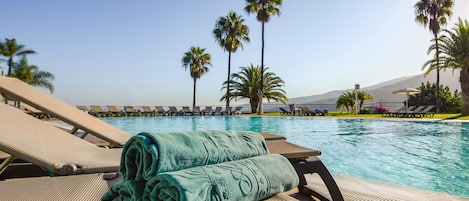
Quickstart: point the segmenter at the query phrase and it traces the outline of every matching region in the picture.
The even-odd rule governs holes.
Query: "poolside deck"
[[[373,180],[363,179],[355,177],[335,174],[333,175],[346,201],[420,201],[469,201],[469,198],[465,198],[443,193],[419,189],[400,185],[377,181]],[[327,190],[322,183],[322,182],[317,175],[305,175],[309,185],[313,186],[316,190],[324,195],[328,195]],[[292,196],[300,200],[315,200],[293,192]]]

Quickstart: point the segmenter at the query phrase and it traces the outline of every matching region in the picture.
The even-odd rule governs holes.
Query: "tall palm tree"
[[[2,55],[8,58],[8,69],[7,76],[11,76],[12,70],[14,64],[14,60],[13,60],[15,56],[24,56],[28,54],[33,54],[37,53],[33,50],[25,49],[25,46],[17,43],[15,39],[10,39],[6,38],[4,43],[0,43],[0,55]]]
[[[249,29],[247,25],[243,24],[244,20],[241,16],[238,16],[235,12],[231,11],[228,15],[224,17],[220,17],[216,23],[215,27],[213,31],[214,36],[217,41],[222,48],[224,50],[228,51],[228,73],[227,80],[231,79],[230,78],[231,72],[231,53],[236,52],[239,47],[243,48],[243,42],[249,42],[248,33],[249,35]],[[226,107],[229,107],[230,96],[229,91],[230,93],[230,83],[228,82],[226,93],[227,98],[226,101]]]
[[[183,67],[187,70],[188,68],[190,71],[190,75],[193,79],[193,109],[196,105],[196,83],[198,78],[199,80],[201,76],[209,71],[208,65],[209,66],[211,66],[211,56],[209,53],[205,53],[205,48],[195,47],[191,47],[189,51],[185,52],[183,57],[182,59],[182,63]]]
[[[463,115],[469,115],[469,23],[467,20],[463,20],[459,19],[459,20],[455,27],[451,30],[443,30],[447,35],[438,38],[438,42],[442,44],[438,47],[435,43],[429,47],[429,51],[435,50],[439,48],[442,54],[441,56],[426,62],[425,65],[434,65],[434,63],[442,63],[444,68],[450,68],[460,70],[461,98],[461,111]]]
[[[262,40],[261,63],[261,69],[263,73],[264,71],[264,29],[265,23],[270,21],[270,15],[280,15],[280,11],[279,7],[282,5],[282,0],[246,0],[247,5],[244,10],[248,13],[257,13],[257,20],[261,22],[262,26]],[[264,92],[263,79],[264,81],[264,73],[261,74],[261,80],[259,90],[259,102],[257,114],[263,114],[263,102],[262,100],[264,96],[263,94]]]
[[[440,64],[438,60],[439,56],[438,40],[437,40],[440,30],[441,26],[446,25],[448,20],[446,19],[452,16],[452,8],[454,4],[454,0],[419,0],[414,6],[416,15],[415,20],[419,23],[425,26],[429,25],[428,26],[429,30],[433,33],[435,41],[436,47],[435,58],[437,58],[436,65],[430,67],[427,72],[428,73],[433,70],[436,70],[437,74],[436,83],[436,89],[435,93],[436,99],[436,113],[440,112],[440,94],[439,90],[440,82]]]
[[[42,71],[35,65],[29,65],[26,59],[27,58],[22,58],[22,60],[18,63],[14,65],[12,72],[11,77],[15,77],[33,86],[35,86],[42,87],[48,89],[52,94],[54,90],[54,87],[51,81],[55,79],[54,75],[51,73],[46,71]]]
[[[242,99],[249,99],[250,104],[252,113],[255,113],[260,100],[259,97],[258,92],[261,80],[261,76],[262,68],[258,66],[251,65],[247,67],[240,67],[240,72],[232,74],[230,79],[224,82],[222,90],[226,88],[229,81],[233,87],[230,90],[231,96],[228,97],[231,99],[239,100]],[[264,96],[270,103],[270,100],[279,101],[285,104],[287,103],[286,93],[283,88],[284,86],[284,81],[273,73],[267,72],[268,68],[266,67],[264,70],[264,85],[265,91]],[[226,100],[228,96],[224,95],[220,100],[221,101]]]

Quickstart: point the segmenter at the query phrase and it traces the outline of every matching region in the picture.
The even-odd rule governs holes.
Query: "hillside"
[[[362,85],[362,89],[367,91],[374,96],[375,99],[374,102],[401,102],[405,100],[406,96],[402,95],[396,95],[391,93],[397,89],[409,87],[415,88],[419,87],[421,83],[425,83],[428,81],[432,83],[436,81],[436,72],[433,72],[428,75],[424,77],[424,74],[411,76],[407,76],[383,82],[375,85],[364,87]],[[332,91],[322,94],[302,97],[292,98],[288,100],[289,103],[302,104],[334,104],[339,96],[347,89],[339,90]],[[452,93],[456,89],[460,92],[459,72],[454,71],[454,75],[450,69],[446,71],[440,71],[440,84],[444,85],[449,87]]]

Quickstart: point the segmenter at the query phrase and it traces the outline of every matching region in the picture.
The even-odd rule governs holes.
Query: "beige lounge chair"
[[[156,111],[154,110],[152,110],[150,106],[142,106],[142,110],[144,110],[140,113],[143,115],[147,115],[154,116],[156,115]]]
[[[76,107],[86,113],[89,113],[90,112],[87,106],[81,105],[77,105]]]
[[[107,117],[113,115],[109,112],[104,110],[101,106],[97,105],[91,105],[90,108],[91,106],[91,111],[88,113],[90,114],[97,117]]]
[[[156,114],[165,116],[168,115],[167,111],[162,107],[164,106],[155,106],[155,110]]]
[[[50,95],[15,78],[4,77],[0,77],[0,93],[6,98],[10,100],[14,100],[23,102],[39,110],[65,122],[75,127],[69,132],[74,133],[80,129],[85,132],[109,142],[112,146],[121,147],[131,136],[130,134],[107,123],[93,116],[87,114],[77,108],[62,101]]]
[[[10,155],[0,166],[0,172],[8,168],[14,158],[18,158],[33,164],[54,175],[65,175],[94,173],[113,172],[118,172],[121,153],[122,149],[118,148],[114,149],[107,149],[99,147],[74,135],[70,135],[65,131],[31,116],[14,107],[4,104],[0,104],[0,151]]]
[[[23,178],[0,181],[1,200],[22,200],[61,201],[88,201],[101,200],[101,198],[113,184],[121,179],[117,173],[98,173],[96,174],[74,175],[70,176],[48,177],[41,177]]]
[[[107,105],[108,112],[110,112],[112,116],[126,116],[126,112],[121,110],[114,105]]]
[[[141,114],[132,106],[124,106],[124,111],[127,116],[138,116]]]

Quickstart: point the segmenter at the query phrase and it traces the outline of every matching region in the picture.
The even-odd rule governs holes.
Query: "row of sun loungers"
[[[118,182],[122,181],[121,168],[122,147],[131,139],[131,135],[93,116],[87,114],[74,107],[16,79],[0,77],[0,93],[10,100],[20,101],[51,115],[74,127],[70,130],[55,126],[27,114],[23,111],[7,104],[0,104],[0,193],[3,200],[99,200]],[[299,180],[297,192],[323,200],[328,200],[308,186],[304,174],[318,174],[324,182],[329,191],[331,199],[340,201],[344,200],[341,193],[332,176],[318,157],[321,153],[320,151],[299,146],[288,142],[284,137],[272,134],[261,133],[270,153],[279,154],[288,159],[294,168]],[[109,143],[108,148],[99,147],[75,134],[78,131],[99,138]],[[266,200],[296,200],[288,191],[274,196]]]
[[[184,106],[178,109],[178,108],[174,106],[170,106],[166,109],[162,106],[154,106],[156,107],[148,106],[135,107],[133,106],[123,106],[121,110],[116,106],[110,105],[106,106],[105,105],[106,109],[98,105],[93,105],[89,106],[79,105],[77,108],[90,114],[99,117],[113,117],[136,116],[172,116],[213,115],[238,115],[242,114],[241,110],[242,106],[234,107],[236,108],[230,107],[223,109],[223,107],[217,107],[207,106],[203,109],[199,106],[197,106],[192,109],[188,106]]]
[[[297,106],[293,104],[289,104],[289,109],[287,109],[283,107],[279,107],[280,113],[282,115],[304,116],[323,116],[327,115],[328,111],[329,110],[323,110],[315,109],[313,110],[308,107],[304,106]]]
[[[436,113],[432,110],[435,108],[435,105],[429,105],[427,106],[409,106],[408,108],[404,106],[394,111],[387,112],[383,113],[384,118],[385,117],[392,117],[411,118],[419,118],[427,116],[432,116]]]

